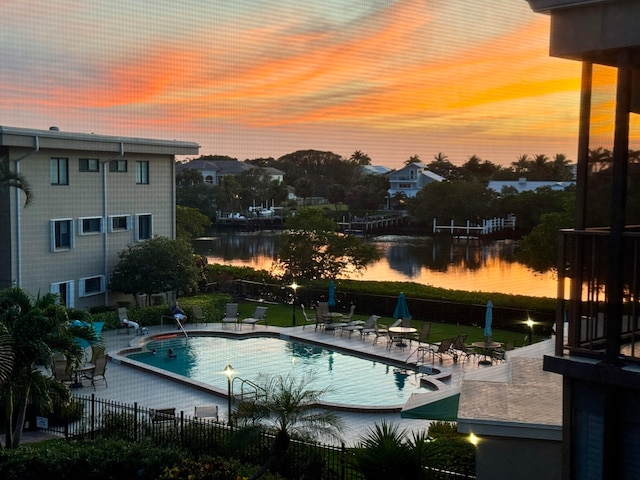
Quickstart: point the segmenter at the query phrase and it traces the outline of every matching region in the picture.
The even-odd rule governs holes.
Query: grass
[[[293,307],[289,304],[276,304],[248,301],[239,303],[239,319],[251,317],[256,306],[267,306],[267,321],[268,325],[283,327],[291,327],[293,323]],[[480,327],[456,325],[437,322],[432,322],[429,338],[429,343],[436,343],[444,339],[466,334],[465,343],[469,344],[475,342],[484,341],[484,330]],[[528,344],[528,337],[520,333],[505,330],[493,329],[493,341],[504,343],[512,341],[517,348]],[[296,309],[296,324],[301,327],[305,322],[301,308],[297,304]],[[424,322],[419,319],[412,319],[411,326],[416,328],[420,332]],[[378,319],[378,325],[390,325],[395,319],[388,317]],[[352,319],[365,321],[369,315],[359,315],[356,310]],[[533,344],[545,338],[534,334],[532,340]],[[314,318],[315,312],[307,310],[307,314],[310,318]]]

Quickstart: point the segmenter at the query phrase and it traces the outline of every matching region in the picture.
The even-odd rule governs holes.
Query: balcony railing
[[[635,227],[630,227],[622,236],[622,253],[625,260],[623,268],[617,269],[609,263],[610,236],[609,229],[561,230],[558,274],[559,280],[557,323],[558,344],[556,350],[556,355],[568,354],[605,359],[608,350],[614,349],[617,357],[635,363],[640,361],[640,248],[640,234]],[[611,276],[622,280],[622,296],[609,294],[606,286]],[[608,318],[612,309],[606,307],[612,302],[618,306],[615,320]],[[569,285],[569,292],[564,291],[565,285]]]

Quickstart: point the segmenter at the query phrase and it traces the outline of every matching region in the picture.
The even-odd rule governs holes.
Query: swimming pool
[[[126,354],[128,358],[214,387],[223,392],[227,392],[227,378],[223,372],[226,365],[231,364],[234,370],[234,377],[260,383],[260,375],[290,375],[298,377],[307,372],[313,372],[315,378],[309,387],[319,389],[330,387],[332,391],[323,396],[324,403],[355,408],[359,407],[400,408],[413,393],[430,391],[421,387],[420,374],[415,371],[378,360],[359,357],[327,347],[284,338],[266,336],[238,338],[211,336],[192,336],[187,340],[183,336],[164,339],[153,339],[145,343],[142,352]],[[170,358],[166,352],[171,348],[176,357]]]

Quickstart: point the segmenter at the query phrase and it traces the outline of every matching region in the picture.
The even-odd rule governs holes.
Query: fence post
[[[134,401],[134,438],[137,443],[139,440],[139,432],[138,411],[138,403]]]
[[[95,438],[95,432],[96,428],[95,421],[96,417],[95,412],[96,407],[95,398],[95,393],[91,393],[91,403],[90,408],[91,414],[90,419],[90,438]]]

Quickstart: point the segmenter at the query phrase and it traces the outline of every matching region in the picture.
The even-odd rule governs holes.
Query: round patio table
[[[471,346],[480,350],[484,358],[477,363],[485,365],[490,365],[492,364],[491,360],[487,360],[487,356],[491,357],[491,353],[498,348],[502,348],[503,344],[499,342],[493,342],[489,343],[485,342],[474,342]]]
[[[404,342],[404,338],[410,335],[417,333],[417,328],[411,327],[395,326],[397,327],[389,327],[388,330],[390,334],[394,334],[398,339],[396,345],[402,347],[402,348],[406,347],[406,343]]]

